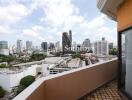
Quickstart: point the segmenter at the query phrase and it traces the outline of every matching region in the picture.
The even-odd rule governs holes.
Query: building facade
[[[94,53],[98,56],[103,56],[108,55],[109,50],[108,49],[108,42],[104,39],[106,38],[102,38],[102,40],[100,41],[95,42],[94,45]]]
[[[41,45],[42,50],[47,51],[48,49],[48,43],[46,42],[42,42]]]
[[[91,47],[90,39],[88,38],[84,40],[83,45],[83,46],[88,48],[89,50]]]
[[[26,49],[29,51],[31,51],[32,47],[32,42],[30,41],[26,41]]]
[[[3,55],[9,55],[8,42],[6,41],[0,41],[0,54]]]
[[[69,34],[67,32],[63,32],[62,35],[62,47],[63,53],[70,53],[71,52],[72,40],[72,31],[70,29]]]
[[[32,48],[32,41],[26,41],[26,50],[29,54],[30,53],[33,51]]]
[[[56,52],[60,52],[61,50],[60,46],[60,42],[58,40],[55,44],[55,48]]]
[[[113,49],[114,48],[113,43],[109,43],[109,50]]]
[[[22,52],[22,40],[17,40],[17,50],[16,51],[18,54]]]

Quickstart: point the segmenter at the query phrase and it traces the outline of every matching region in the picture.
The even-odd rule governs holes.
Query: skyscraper
[[[52,50],[56,47],[55,46],[54,43],[50,42],[49,45],[49,49]]]
[[[42,42],[41,44],[41,48],[45,51],[47,51],[48,47],[48,43],[46,42]]]
[[[72,45],[72,32],[73,31],[69,30],[69,38]]]
[[[104,39],[106,38],[102,38],[101,45],[101,51],[102,55],[108,55],[109,53],[108,46],[108,42]]]
[[[26,48],[27,52],[31,52],[32,50],[32,41],[26,41]]]
[[[22,52],[22,40],[17,40],[17,52],[18,54]]]
[[[108,48],[108,42],[104,39],[106,38],[102,38],[102,40],[100,41],[95,42],[94,45],[94,53],[99,56],[106,55],[108,55],[108,51],[109,53]]]
[[[74,41],[72,45],[72,49],[73,51],[77,51],[77,43]]]
[[[3,55],[9,55],[8,42],[6,41],[0,41],[0,54]]]
[[[85,39],[83,43],[83,48],[84,46],[85,50],[89,50],[88,51],[91,49],[91,45],[90,40],[88,37],[87,39]]]
[[[62,47],[63,53],[67,53],[71,52],[72,40],[72,31],[70,29],[69,34],[67,32],[63,32],[62,35]]]
[[[60,42],[58,40],[55,44],[56,53],[57,52],[61,51],[60,50]]]
[[[109,43],[109,50],[113,49],[113,43]]]

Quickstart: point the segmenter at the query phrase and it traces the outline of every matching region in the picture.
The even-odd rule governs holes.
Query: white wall
[[[44,77],[49,75],[49,70],[46,68],[51,64],[43,64],[42,67],[42,72]]]
[[[22,72],[14,74],[0,74],[0,86],[2,86],[6,91],[10,92],[11,91],[13,87],[18,86],[21,79],[26,76],[29,75],[33,75],[34,77],[37,73],[36,72],[37,65],[32,65],[32,66],[27,68]]]
[[[0,87],[1,85],[4,89],[9,91],[10,93],[10,76],[7,74],[0,74]]]

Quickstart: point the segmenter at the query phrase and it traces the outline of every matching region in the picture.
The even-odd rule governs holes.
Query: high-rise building
[[[104,39],[106,38],[102,38],[101,45],[101,51],[102,55],[108,55],[109,53],[108,46],[108,42]]]
[[[27,53],[32,53],[33,49],[32,46],[32,42],[30,41],[26,41],[26,49]]]
[[[69,30],[69,38],[72,46],[72,32],[73,31]]]
[[[67,53],[71,52],[72,40],[72,31],[70,29],[69,34],[67,32],[63,32],[62,35],[62,47],[63,53]]]
[[[17,50],[16,50],[18,54],[22,52],[22,40],[17,40]]]
[[[32,47],[32,42],[30,41],[26,41],[26,49],[30,51],[31,51]]]
[[[45,51],[49,50],[48,49],[48,43],[46,42],[42,42],[41,44],[41,48]]]
[[[58,40],[55,44],[55,48],[56,52],[62,51],[60,49],[60,42]]]
[[[113,47],[113,43],[109,43],[109,50],[113,49],[114,45]]]
[[[94,45],[94,53],[99,56],[106,55],[108,55],[108,51],[109,53],[108,48],[108,42],[104,39],[106,38],[102,38],[102,40],[100,41],[95,42]]]
[[[53,42],[52,44],[50,41],[49,45],[49,49],[52,50],[56,47],[55,46]]]
[[[77,51],[77,43],[74,41],[72,45],[72,51]]]
[[[89,40],[88,38],[84,40],[83,45],[84,50],[88,50],[88,52],[91,48],[90,38]]]
[[[88,38],[84,40],[83,45],[86,47],[90,48],[91,47],[90,38],[89,40]]]
[[[0,54],[3,55],[9,55],[8,42],[6,41],[0,41]]]

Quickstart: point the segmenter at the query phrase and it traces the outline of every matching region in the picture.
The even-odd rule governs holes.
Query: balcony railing
[[[53,76],[44,77],[36,81],[21,93],[16,97],[15,96],[14,100],[76,100],[85,95],[91,92],[99,87],[116,78],[118,73],[118,61],[119,60],[115,59],[113,60],[112,60],[91,65],[80,68],[66,72],[61,73]]]

